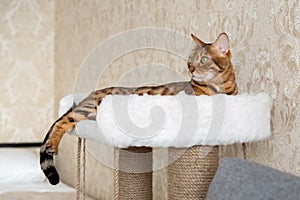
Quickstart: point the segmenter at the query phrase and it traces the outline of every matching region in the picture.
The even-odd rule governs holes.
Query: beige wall
[[[133,1],[57,1],[56,20],[56,56],[57,71],[56,82],[58,90],[56,100],[70,92],[80,65],[84,58],[98,43],[115,34],[129,29],[152,26],[170,28],[188,35],[194,32],[206,41],[212,41],[220,32],[225,31],[229,34],[231,41],[233,60],[241,93],[246,92],[256,93],[263,92],[267,93],[273,98],[272,121],[272,137],[266,141],[246,145],[248,158],[284,171],[300,175],[299,165],[300,157],[300,129],[299,124],[300,112],[300,81],[300,55],[299,51],[300,39],[300,3],[292,0],[246,1],[229,0],[223,1],[164,1]],[[132,58],[123,62],[123,66],[116,61],[102,81],[103,86],[111,85],[117,82],[121,75],[131,68],[124,68],[124,63],[131,67],[143,60],[138,56],[133,56]],[[166,181],[163,176],[157,175],[155,199],[163,199],[166,188]],[[240,145],[234,145],[222,149],[223,155],[242,156]],[[97,187],[106,190],[108,194],[112,194],[112,183],[105,181],[103,176],[98,182]],[[150,58],[155,60],[163,55],[152,51]],[[185,76],[187,71],[173,66],[174,69]],[[186,66],[178,60],[178,66]],[[143,76],[137,76],[136,79],[143,79]],[[172,61],[166,56],[165,61]],[[165,77],[161,77],[162,82]]]
[[[254,93],[263,92],[269,94],[273,100],[273,104],[271,124],[272,136],[267,141],[255,143],[247,145],[248,149],[248,159],[253,160],[277,168],[281,170],[300,175],[299,165],[300,157],[300,128],[299,124],[300,118],[300,55],[299,47],[300,43],[300,1],[295,1],[278,0],[276,1],[224,1],[221,3],[218,1],[211,1],[206,8],[210,10],[209,19],[207,24],[211,36],[221,31],[225,31],[229,33],[232,43],[233,62],[237,75],[238,84],[241,92],[249,92]],[[228,148],[225,154],[235,154],[239,151],[235,148]]]
[[[71,91],[72,85],[80,64],[89,51],[98,43],[112,35],[130,29],[151,26],[163,27],[177,30],[188,35],[194,32],[206,41],[212,41],[219,32],[226,31],[231,38],[232,58],[236,71],[240,92],[248,92],[255,93],[264,92],[269,94],[273,100],[272,119],[271,123],[272,137],[266,141],[246,145],[248,158],[288,172],[300,175],[299,165],[300,157],[300,129],[299,125],[300,115],[300,81],[300,52],[299,48],[300,42],[300,5],[296,0],[240,1],[235,0],[217,1],[173,1],[131,1],[57,1],[56,22],[56,62],[58,69],[56,75],[56,84],[58,85],[57,100]],[[123,71],[112,67],[111,72],[105,80],[103,85],[108,85],[116,83]],[[223,155],[232,155],[241,156],[241,150],[238,144],[227,148],[222,148]],[[106,188],[108,193],[112,192],[112,183],[107,184],[102,178],[99,182],[99,188]],[[160,194],[155,194],[155,199],[161,199]],[[154,53],[151,58],[154,59],[160,55]],[[185,70],[176,70],[185,75]],[[165,179],[160,177],[163,184]],[[140,60],[135,57],[136,63]],[[160,187],[164,190],[165,184]]]
[[[56,9],[56,64],[58,69],[56,75],[56,82],[58,90],[56,102],[64,95],[71,92],[78,69],[85,56],[100,42],[113,35],[129,29],[152,26],[163,27],[173,29],[188,35],[194,32],[206,41],[213,41],[217,34],[223,31],[227,32],[231,38],[232,58],[236,71],[240,92],[248,92],[255,93],[264,92],[269,94],[273,100],[272,119],[271,123],[272,137],[266,141],[246,145],[248,158],[284,171],[300,175],[299,165],[300,157],[300,129],[299,124],[300,112],[300,81],[300,55],[299,51],[300,39],[300,7],[299,2],[291,0],[247,1],[239,1],[235,0],[198,2],[176,1],[133,1],[58,1]],[[116,83],[122,74],[131,67],[125,68],[112,67],[111,72],[104,78],[103,85],[110,85]],[[107,191],[107,200],[112,192],[112,182],[105,181],[104,177],[100,177],[97,187]],[[227,148],[222,148],[223,155],[230,155],[241,156],[241,150],[239,145],[234,145]],[[167,189],[164,176],[156,175],[156,185],[159,191]],[[123,63],[132,66],[142,60],[137,55]],[[155,199],[164,199],[164,192],[155,192]],[[154,60],[162,55],[152,52],[150,58]],[[185,76],[186,70],[181,70],[173,66],[177,71]],[[116,61],[114,66],[122,66]],[[186,66],[180,61],[179,66]],[[142,76],[137,76],[136,79],[142,79]],[[166,58],[167,61],[172,59]]]
[[[55,60],[56,66],[56,79],[55,83],[57,84],[56,105],[60,98],[67,94],[72,92],[81,64],[90,51],[99,43],[113,35],[131,29],[152,26],[162,27],[174,29],[188,35],[192,32],[202,36],[204,39],[208,40],[207,31],[199,28],[200,23],[205,20],[199,10],[203,12],[199,4],[187,3],[183,1],[161,1],[159,2],[151,1],[56,1],[56,56]],[[181,79],[188,79],[185,60],[173,56],[166,52],[151,50],[142,50],[121,57],[113,62],[106,71],[100,80],[99,87],[114,85],[118,83],[124,73],[142,64],[156,62],[170,66],[182,76]],[[88,163],[88,192],[98,199],[113,199],[113,170],[98,163],[89,156]],[[63,179],[69,183],[73,183],[74,179],[69,177],[69,172],[76,167],[74,162],[75,154],[70,158],[70,152],[74,152],[75,141],[70,142],[65,139],[62,146],[58,160],[59,170],[63,171]],[[156,181],[154,199],[163,199],[166,189],[166,179],[160,175],[163,171],[155,174]],[[160,70],[158,76],[152,77],[156,83],[163,83],[178,79],[178,77],[170,77]],[[145,83],[145,74],[141,73],[132,79],[125,81],[127,85],[132,85],[141,83]],[[67,169],[64,165],[65,162],[72,163],[72,167]],[[119,46],[113,46],[110,51],[114,51]],[[66,146],[72,146],[73,150]]]
[[[42,140],[46,130],[54,119],[54,112],[53,108],[54,104],[54,10],[55,2],[52,0],[44,0],[40,1],[30,0],[25,1],[19,0],[1,0],[0,5],[0,95],[0,142],[29,142]]]
[[[300,159],[300,102],[300,8],[299,1],[294,0],[240,1],[236,0],[216,1],[177,1],[173,0],[157,1],[146,1],[132,0],[128,1],[82,0],[32,1],[14,1],[2,0],[0,4],[1,25],[0,30],[0,93],[0,141],[25,141],[40,140],[44,137],[45,131],[57,115],[58,102],[60,98],[72,92],[81,63],[88,54],[96,45],[112,35],[131,29],[151,26],[170,28],[188,35],[194,33],[206,41],[213,41],[218,33],[226,31],[231,39],[232,59],[236,72],[240,92],[266,92],[273,98],[272,121],[272,137],[266,141],[246,145],[249,159],[295,174],[300,175],[299,165]],[[100,83],[100,87],[116,84],[122,75],[135,66],[152,61],[160,62],[170,66],[185,78],[188,78],[184,62],[163,52],[144,50],[116,60],[106,72]],[[113,186],[112,171],[89,156],[87,173],[88,192],[99,199],[112,199]],[[63,141],[57,163],[63,179],[70,184],[74,183],[76,141],[74,137],[68,136]],[[155,199],[163,199],[166,188],[166,179],[159,173],[155,174]],[[231,155],[242,156],[239,144],[226,148],[222,148],[223,155]],[[166,78],[165,74],[159,74],[156,82],[163,82]],[[134,77],[138,79],[144,79],[144,73]],[[128,85],[139,82],[129,81]]]

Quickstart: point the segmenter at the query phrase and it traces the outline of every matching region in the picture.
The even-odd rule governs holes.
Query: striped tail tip
[[[59,179],[59,175],[57,171],[53,165],[52,167],[50,167],[47,169],[43,171],[49,181],[51,185],[55,185],[58,184],[60,180]]]
[[[54,168],[53,156],[51,155],[49,155],[45,152],[40,152],[40,165],[43,172],[47,178],[49,180],[50,184],[54,185],[58,184],[60,180],[59,179],[59,175],[55,167]]]

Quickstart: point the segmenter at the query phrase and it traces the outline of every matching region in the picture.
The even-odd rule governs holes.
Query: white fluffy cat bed
[[[152,199],[152,160],[151,147],[169,147],[169,159],[173,157],[178,158],[168,166],[169,199],[204,199],[210,183],[218,166],[219,155],[218,146],[236,143],[244,143],[257,141],[265,139],[270,135],[270,98],[264,94],[251,95],[245,94],[234,96],[223,95],[207,96],[189,96],[182,93],[175,96],[140,96],[136,95],[124,96],[106,96],[98,108],[96,121],[88,120],[80,122],[71,134],[115,147],[122,148],[122,151],[117,150],[116,170],[117,182],[115,186],[116,199]],[[87,95],[69,95],[61,100],[60,109],[60,115],[70,108],[73,102],[78,103]],[[142,165],[137,171],[123,172],[117,169],[126,164],[128,168],[136,168],[138,164]],[[137,159],[139,152],[143,152],[141,159]],[[200,156],[200,150],[204,156]]]

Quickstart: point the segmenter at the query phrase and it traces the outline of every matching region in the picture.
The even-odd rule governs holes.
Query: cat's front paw
[[[48,155],[52,155],[52,156],[57,154],[58,152],[58,146],[55,144],[57,143],[51,140],[48,140],[45,145],[45,150]]]

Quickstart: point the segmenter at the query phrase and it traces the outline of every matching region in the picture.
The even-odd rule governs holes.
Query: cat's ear
[[[191,36],[195,43],[200,46],[204,46],[205,43],[200,40],[200,39],[195,36],[196,35],[191,34]]]
[[[221,33],[213,44],[219,52],[220,53],[224,55],[228,53],[230,46],[229,38],[227,34],[225,33]]]

